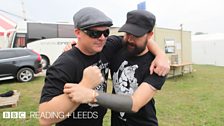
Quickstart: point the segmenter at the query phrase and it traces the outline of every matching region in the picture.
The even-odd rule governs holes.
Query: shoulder
[[[145,59],[149,62],[151,62],[155,59],[155,55],[149,51],[145,54]]]
[[[106,56],[108,60],[111,60],[112,56],[120,49],[122,48],[122,38],[118,36],[109,36],[107,39],[106,43],[103,49],[103,52]]]
[[[147,54],[150,58],[151,57],[155,58],[155,56],[152,52],[148,51]]]
[[[60,62],[64,63],[68,63],[77,62],[77,59],[80,57],[79,54],[78,50],[76,48],[72,48],[72,49],[62,53],[58,58],[57,60]]]
[[[62,53],[52,65],[51,67],[58,69],[61,69],[62,71],[66,71],[71,69],[71,67],[78,66],[79,66],[79,61],[78,57],[79,57],[77,53],[76,53],[74,49],[72,49],[68,51]]]
[[[121,36],[117,36],[113,35],[111,37],[110,35],[107,39],[108,42],[122,42],[122,40],[123,40]]]
[[[116,36],[112,35],[114,36],[109,36],[107,39],[105,46],[106,47],[111,47],[109,48],[113,47],[111,48],[116,47],[121,48],[122,46],[123,41],[122,37]]]

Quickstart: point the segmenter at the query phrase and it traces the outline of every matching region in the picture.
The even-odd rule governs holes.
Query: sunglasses
[[[103,33],[104,37],[108,37],[110,32],[109,29],[103,31],[93,30],[87,29],[83,29],[85,30],[81,30],[90,37],[93,38],[98,38],[102,36]]]

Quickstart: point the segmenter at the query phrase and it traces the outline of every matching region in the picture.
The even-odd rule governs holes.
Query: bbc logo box
[[[26,112],[3,112],[3,119],[25,119],[26,117]]]

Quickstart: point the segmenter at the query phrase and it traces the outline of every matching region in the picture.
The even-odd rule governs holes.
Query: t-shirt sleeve
[[[109,61],[111,60],[113,55],[119,50],[121,49],[123,44],[122,45],[123,40],[122,37],[116,36],[112,35],[114,36],[109,36],[107,39],[106,43],[104,47],[103,53],[105,53],[105,55]]]
[[[63,59],[58,60],[50,67],[48,69],[46,74],[45,83],[42,90],[40,101],[40,103],[46,102],[51,100],[52,98],[61,94],[63,94],[63,91],[65,83],[72,82],[72,78],[71,75],[73,74],[68,72],[69,66],[68,68],[70,62],[63,62],[66,61],[62,58]]]
[[[147,73],[146,78],[145,76],[144,82],[148,83],[149,84],[158,90],[161,90],[162,87],[165,82],[166,78],[167,77],[161,76],[160,76],[154,73],[151,75],[149,74],[151,73]]]

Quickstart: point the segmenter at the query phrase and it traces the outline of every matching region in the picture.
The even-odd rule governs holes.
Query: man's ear
[[[149,41],[151,39],[154,34],[153,32],[149,32],[147,38]]]
[[[154,35],[154,32],[150,32],[149,34],[150,38]]]
[[[81,30],[79,29],[74,29],[74,33],[75,35],[79,40],[80,36]]]

